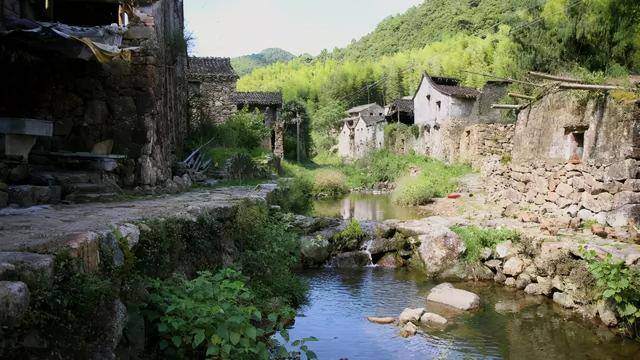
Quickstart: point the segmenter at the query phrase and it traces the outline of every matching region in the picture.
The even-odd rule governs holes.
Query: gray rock
[[[553,295],[553,301],[558,304],[566,308],[572,308],[576,307],[576,305],[573,299],[569,294],[561,292],[555,292]]]
[[[330,245],[329,241],[325,238],[321,236],[303,236],[300,240],[301,247],[301,251],[303,262],[308,265],[321,265],[325,263],[329,257],[330,253],[329,254]]]
[[[516,288],[522,290],[531,283],[531,278],[529,275],[525,274],[521,274],[516,278],[516,282],[515,284]]]
[[[431,324],[442,325],[446,325],[448,321],[447,320],[447,319],[438,314],[426,312],[420,318],[420,322],[427,325]]]
[[[501,269],[502,263],[502,261],[501,260],[493,259],[495,260],[490,260],[485,262],[485,265],[489,268],[493,270],[496,270]]]
[[[13,271],[16,275],[17,279],[33,286],[41,282],[50,283],[52,280],[54,268],[54,257],[51,255],[47,255],[23,252],[0,252],[0,263],[9,264],[13,267]]]
[[[407,322],[402,328],[400,332],[401,336],[406,338],[407,337],[413,336],[417,333],[418,329],[417,326],[410,322]]]
[[[524,290],[527,294],[536,295],[543,295],[547,296],[550,295],[553,288],[552,282],[550,279],[538,276],[536,283],[532,283],[526,286]]]
[[[507,279],[505,275],[500,271],[498,271],[494,277],[494,281],[498,283],[505,283],[505,282]]]
[[[456,234],[447,228],[441,227],[434,228],[432,233],[419,236],[420,244],[418,251],[423,262],[428,275],[433,276],[438,274],[455,263],[465,251],[465,245]]]
[[[478,308],[480,304],[480,300],[479,296],[471,292],[464,290],[454,288],[450,283],[442,283],[431,289],[431,290],[426,300],[446,305],[462,310],[472,310]]]
[[[370,256],[367,252],[361,251],[353,251],[355,252],[350,252],[339,254],[331,260],[331,266],[338,268],[354,268],[367,266],[370,262]]]
[[[518,257],[511,257],[505,262],[503,267],[503,271],[505,275],[509,275],[515,277],[517,276],[523,271],[524,267],[524,261]]]
[[[6,326],[13,325],[21,319],[22,319],[28,308],[30,299],[30,294],[27,285],[23,282],[0,281],[0,325]]]
[[[514,246],[511,240],[508,241],[502,242],[496,245],[495,252],[497,258],[502,259],[508,258],[517,254],[517,251]]]
[[[516,282],[515,278],[511,277],[507,277],[504,283],[506,287],[514,287],[516,286]]]
[[[16,204],[23,207],[28,207],[40,204],[55,204],[60,202],[61,198],[61,186],[44,186],[22,185],[10,186],[8,190],[8,202],[12,204]]]
[[[409,308],[405,308],[399,316],[398,319],[399,323],[402,324],[409,322],[415,322],[420,321],[421,317],[425,312],[425,308],[414,308],[416,309]]]
[[[615,313],[610,305],[605,302],[605,301],[600,300],[597,305],[597,312],[600,319],[605,325],[609,327],[613,327],[618,324],[618,320]]]
[[[463,281],[467,280],[471,281],[478,280],[490,280],[494,277],[494,273],[487,267],[480,263],[472,264],[462,261],[458,261],[452,266],[442,271],[437,277],[439,279],[445,281]]]
[[[640,204],[632,204],[628,205],[624,205],[617,209],[610,212],[606,214],[606,223],[613,227],[622,227],[626,226],[631,222],[638,224],[640,224]]]
[[[613,195],[606,193],[602,193],[594,196],[587,192],[583,192],[581,198],[581,202],[583,207],[595,213],[610,211],[613,206]]]

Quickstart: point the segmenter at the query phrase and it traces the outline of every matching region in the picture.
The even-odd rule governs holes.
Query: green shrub
[[[221,124],[216,124],[206,121],[202,122],[188,137],[186,144],[190,149],[194,149],[205,143],[209,142],[217,147],[228,148],[235,148],[252,149],[259,148],[262,144],[263,140],[270,136],[270,130],[264,124],[264,115],[257,112],[249,112],[245,110],[238,112]]]
[[[465,261],[470,262],[477,262],[480,258],[482,249],[486,247],[494,249],[497,244],[506,241],[519,241],[520,237],[519,233],[513,230],[505,229],[487,228],[483,228],[475,226],[455,226],[450,229],[457,234],[463,241],[466,248],[464,256]]]
[[[314,187],[313,191],[316,198],[337,198],[349,192],[349,190],[346,184],[346,177],[341,172],[336,170],[325,169],[315,172]]]
[[[341,252],[357,250],[360,246],[361,242],[365,239],[366,235],[362,229],[360,224],[356,219],[352,219],[346,227],[341,231],[332,237],[331,241],[334,252]]]
[[[601,260],[597,258],[595,251],[592,250],[585,253],[585,258],[589,263],[589,270],[595,279],[597,288],[600,292],[601,298],[613,306],[617,314],[626,328],[627,333],[632,336],[638,336],[638,321],[640,318],[640,271],[636,268],[631,268],[627,266],[623,260],[614,260],[611,254],[607,254],[605,258]]]
[[[306,177],[294,177],[296,178],[280,179],[278,182],[278,188],[270,194],[270,203],[280,206],[282,211],[298,214],[309,214],[313,208],[312,196],[313,192],[313,183]]]
[[[292,308],[284,308],[281,313],[270,313],[266,316],[255,306],[256,300],[255,295],[246,285],[245,280],[239,272],[229,269],[223,269],[214,274],[207,272],[202,272],[191,281],[179,275],[167,280],[152,280],[150,288],[150,300],[145,312],[146,318],[155,325],[159,347],[164,357],[177,358],[261,359],[268,359],[270,355],[269,350],[272,346],[269,342],[269,334],[283,327],[282,318],[292,318],[293,312]]]

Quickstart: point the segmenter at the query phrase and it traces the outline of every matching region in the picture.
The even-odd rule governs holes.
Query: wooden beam
[[[553,75],[540,72],[530,71],[527,73],[532,76],[549,80],[550,80],[573,83],[580,83],[581,81],[577,79],[568,77],[560,76]]]
[[[508,96],[515,98],[524,99],[533,101],[537,99],[535,96],[526,95],[522,94],[514,93],[508,93]]]
[[[491,107],[493,109],[500,109],[517,110],[521,110],[525,105],[504,104],[492,104]]]
[[[518,80],[510,78],[505,78],[494,75],[464,70],[460,70],[463,72],[472,74],[482,76],[499,80],[522,84],[527,85],[539,87],[545,86],[543,85],[525,81]]]
[[[587,84],[571,83],[563,82],[558,85],[560,88],[565,89],[586,90],[590,91],[607,90],[616,90],[635,91],[639,91],[640,89],[631,89],[619,86],[613,85],[605,85]]]

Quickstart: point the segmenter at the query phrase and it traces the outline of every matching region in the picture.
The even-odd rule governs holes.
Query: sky
[[[298,55],[305,53],[316,55],[323,49],[331,49],[348,45],[352,39],[357,39],[374,30],[375,26],[386,17],[403,12],[412,6],[420,3],[424,0],[184,0],[184,6],[187,30],[196,38],[192,51],[193,55],[202,56],[234,57],[258,52],[266,48],[278,47]]]

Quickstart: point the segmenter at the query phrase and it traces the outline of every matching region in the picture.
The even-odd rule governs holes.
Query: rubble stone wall
[[[525,213],[571,222],[573,218],[585,221],[592,220],[614,227],[620,227],[632,224],[640,224],[640,178],[627,176],[618,163],[609,165],[592,162],[587,164],[553,163],[546,161],[536,161],[523,163],[501,164],[496,157],[483,166],[482,173],[486,180],[487,189],[493,200],[505,208],[505,214],[519,216]],[[638,168],[636,160],[629,160],[628,166]]]
[[[1,116],[48,120],[54,122],[54,136],[50,138],[39,137],[33,150],[56,151],[90,152],[95,144],[113,139],[113,153],[127,156],[117,171],[123,186],[159,185],[171,178],[171,165],[186,133],[185,102],[186,98],[185,58],[180,42],[183,32],[183,20],[182,1],[159,0],[134,9],[127,32],[123,35],[123,46],[135,46],[141,48],[133,52],[131,63],[117,59],[103,65],[96,61],[71,60],[45,54],[41,56],[13,48],[0,54],[0,77],[3,83],[0,89],[0,112]],[[9,181],[7,177],[1,175],[3,181]]]
[[[189,80],[192,85],[192,94],[189,101],[191,120],[190,126],[194,128],[203,123],[211,123],[218,124],[223,123],[238,110],[233,98],[236,91],[236,83],[237,79],[235,76],[221,75],[189,75]]]
[[[513,137],[515,126],[514,124],[474,124],[464,129],[460,141],[458,161],[470,164],[477,169],[481,166],[485,158],[492,156],[497,156],[504,160],[510,158],[513,147]]]

